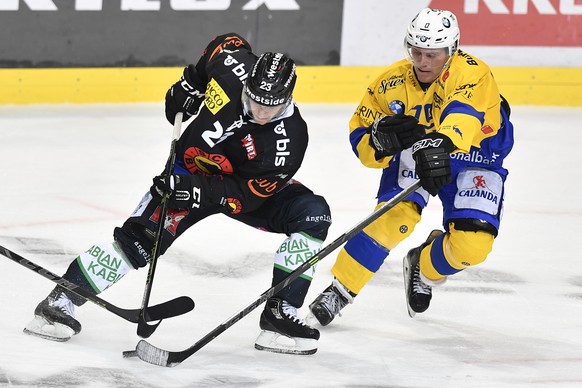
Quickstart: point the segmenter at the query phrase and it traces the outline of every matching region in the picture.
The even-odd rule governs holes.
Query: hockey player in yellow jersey
[[[510,106],[501,95],[490,69],[483,61],[459,49],[460,33],[456,16],[449,11],[424,8],[409,24],[404,41],[407,57],[391,65],[371,83],[349,123],[351,148],[365,167],[383,169],[378,194],[378,207],[418,179],[423,186],[348,241],[341,250],[331,270],[335,280],[310,305],[311,312],[322,326],[329,324],[344,306],[350,303],[377,271],[393,249],[413,232],[430,197],[438,195],[443,207],[443,230],[434,230],[422,245],[409,251],[403,261],[404,278],[407,306],[411,317],[426,310],[432,297],[432,288],[445,282],[447,277],[484,261],[490,252],[499,229],[507,171],[502,164],[513,145],[513,127],[509,120]]]

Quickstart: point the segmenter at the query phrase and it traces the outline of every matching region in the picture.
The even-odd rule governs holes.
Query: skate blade
[[[263,330],[259,335],[255,343],[255,349],[263,351],[268,351],[276,353],[300,355],[310,355],[317,352],[317,340],[313,339],[299,338],[295,337],[295,338],[288,337],[275,332]]]
[[[416,312],[411,308],[409,300],[409,280],[411,268],[410,262],[406,256],[404,259],[403,271],[404,277],[405,292],[406,302],[408,313],[408,315],[413,319],[416,314]]]
[[[407,299],[407,303],[408,313],[410,318],[414,318],[416,314],[416,313],[410,306],[408,302],[408,301]]]
[[[66,342],[75,334],[73,329],[59,323],[53,323],[40,316],[36,316],[23,330],[24,333],[30,335],[57,342]]]

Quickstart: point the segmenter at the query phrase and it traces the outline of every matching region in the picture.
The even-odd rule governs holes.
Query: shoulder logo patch
[[[230,100],[225,92],[216,80],[213,77],[208,84],[205,93],[205,97],[204,104],[215,116]]]

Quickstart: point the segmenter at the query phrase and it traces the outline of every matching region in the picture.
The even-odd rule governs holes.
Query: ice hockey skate
[[[347,304],[353,303],[354,296],[336,279],[334,279],[331,285],[322,292],[309,306],[311,314],[322,326],[325,326],[332,322],[336,315],[342,316],[340,312]]]
[[[81,324],[74,318],[75,310],[75,306],[65,293],[57,290],[53,290],[48,297],[39,303],[34,312],[35,318],[22,330],[27,334],[58,342],[63,342],[67,341],[74,335],[78,334],[81,330]]]
[[[255,349],[280,353],[304,355],[314,354],[317,350],[317,342],[320,336],[319,331],[306,325],[304,321],[298,317],[297,309],[284,300],[277,298],[271,298],[267,300],[265,308],[260,317],[260,327],[262,331],[255,342]]]
[[[418,247],[411,249],[403,260],[403,269],[405,289],[408,312],[410,317],[414,317],[416,313],[422,313],[428,309],[432,295],[432,287],[421,280],[420,265],[420,255],[421,251],[443,232],[439,230],[433,230],[429,235],[426,241]]]

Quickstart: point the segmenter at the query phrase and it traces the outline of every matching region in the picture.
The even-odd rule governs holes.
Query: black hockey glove
[[[422,139],[412,145],[412,154],[416,164],[416,172],[419,176],[422,187],[433,196],[436,196],[440,188],[451,181],[450,153],[456,149],[452,141],[447,136],[437,133],[429,133]]]
[[[376,159],[380,159],[381,157],[390,156],[410,147],[418,140],[420,140],[426,133],[424,126],[418,123],[418,121],[415,117],[401,114],[390,116],[384,116],[376,120],[370,128],[370,146],[376,150]]]
[[[169,177],[163,176],[157,176],[153,178],[153,184],[150,191],[153,196],[160,198],[169,195],[167,200],[170,208],[181,209],[199,208],[201,205],[201,190],[200,177],[196,175],[182,175],[174,174]]]
[[[182,76],[180,80],[170,87],[165,96],[165,113],[168,120],[171,124],[174,124],[175,116],[177,112],[184,112],[183,122],[187,120],[193,115],[197,114],[205,95],[205,87],[196,80],[196,69],[194,65],[190,65],[185,68]]]

